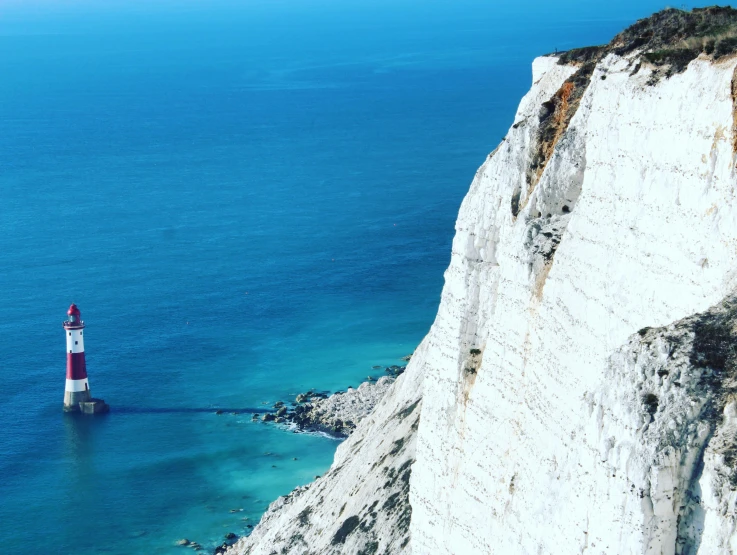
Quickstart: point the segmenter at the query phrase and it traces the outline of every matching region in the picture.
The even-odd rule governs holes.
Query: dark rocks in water
[[[277,401],[273,406],[277,409],[275,413],[267,413],[262,416],[261,421],[279,423],[290,422],[296,426],[294,432],[305,431],[323,432],[339,438],[346,438],[355,428],[357,423],[372,411],[374,407],[397,376],[404,372],[406,366],[395,366],[385,367],[389,375],[378,379],[371,376],[358,387],[348,386],[347,391],[337,391],[331,395],[328,391],[317,391],[313,389],[297,394],[294,401],[288,405],[283,401]]]
[[[183,538],[184,539],[180,539],[175,542],[175,545],[180,546],[187,546],[191,543],[189,539]]]
[[[393,365],[385,368],[385,372],[390,375],[396,377],[400,375],[405,371],[406,367],[407,366],[403,366]]]
[[[224,537],[225,540],[230,540],[237,539],[238,536],[234,533],[232,532],[228,532]]]
[[[254,421],[259,419],[259,414],[257,413],[253,413],[252,416],[252,420]]]
[[[217,415],[221,415],[225,412],[222,410],[216,410],[215,414]]]
[[[400,360],[406,361],[410,361],[413,355],[414,354],[410,354],[400,358]]]

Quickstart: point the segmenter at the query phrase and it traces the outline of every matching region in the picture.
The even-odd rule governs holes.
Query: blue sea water
[[[357,384],[414,349],[433,321],[448,259],[457,209],[477,166],[505,134],[520,97],[529,86],[531,58],[553,50],[605,42],[630,22],[665,6],[659,2],[629,1],[614,5],[569,0],[548,4],[530,0],[502,6],[480,1],[224,1],[87,2],[30,0],[0,4],[0,328],[3,391],[0,403],[0,551],[32,553],[178,553],[172,542],[185,536],[213,549],[227,532],[245,533],[274,498],[328,469],[337,441],[251,422],[250,412],[310,388],[333,391]],[[87,325],[85,346],[92,393],[112,404],[111,414],[90,419],[62,414],[65,362],[62,320],[71,301],[79,305]]]

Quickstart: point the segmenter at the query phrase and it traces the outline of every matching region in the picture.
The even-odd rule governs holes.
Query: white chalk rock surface
[[[478,554],[499,553],[722,554],[737,552],[737,380],[723,369],[737,347],[734,292],[737,285],[736,124],[732,86],[737,58],[693,60],[685,71],[658,80],[636,52],[624,57],[611,53],[598,62],[573,117],[565,123],[545,164],[539,166],[541,111],[579,67],[558,64],[556,58],[538,58],[533,65],[533,87],[523,99],[507,137],[479,169],[461,208],[437,319],[405,371],[378,406],[339,449],[330,472],[309,487],[275,503],[249,538],[241,539],[232,553],[353,553]],[[407,489],[386,475],[409,478],[408,504],[403,501]]]
[[[667,422],[648,428],[638,395],[662,396],[654,381],[649,391],[632,360],[620,352],[630,336],[646,326],[663,326],[721,302],[737,286],[737,220],[732,83],[736,61],[694,60],[684,72],[648,85],[652,69],[645,64],[634,75],[631,60],[610,54],[596,68],[578,108],[537,183],[529,187],[524,173],[531,163],[541,102],[551,97],[571,71],[541,59],[535,62],[536,83],[522,102],[513,127],[501,145],[481,167],[462,206],[438,316],[427,339],[423,409],[410,491],[412,552],[418,554],[537,553],[731,553],[735,543],[734,485],[722,480],[713,503],[690,489],[699,480],[701,452],[710,434],[702,419],[698,390],[692,400],[679,399],[679,406],[659,405],[658,411],[669,411]],[[708,452],[701,483],[727,471],[718,457]],[[471,349],[479,349],[474,372],[467,371]],[[679,533],[679,519],[688,518],[692,531]],[[728,410],[723,428],[735,425],[734,409]],[[509,209],[517,194],[518,216]]]

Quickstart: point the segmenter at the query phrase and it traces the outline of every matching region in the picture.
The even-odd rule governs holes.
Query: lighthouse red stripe
[[[85,379],[87,376],[85,358],[84,352],[79,353],[67,353],[67,369],[66,378],[73,380]]]

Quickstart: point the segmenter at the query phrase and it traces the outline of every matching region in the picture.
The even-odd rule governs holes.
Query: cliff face
[[[732,84],[736,59],[694,59],[685,71],[653,83],[651,67],[636,52],[622,57],[610,52],[596,65],[576,110],[535,183],[528,170],[538,156],[543,103],[559,94],[575,68],[545,58],[535,62],[535,83],[521,105],[508,137],[480,169],[462,206],[438,316],[429,336],[422,417],[411,483],[412,543],[414,553],[519,553],[523,552],[688,553],[701,546],[704,554],[736,549],[734,487],[724,485],[725,466],[713,463],[710,453],[733,421],[731,410],[720,425],[722,400],[704,410],[714,392],[693,376],[679,385],[657,373],[671,365],[689,365],[688,333],[653,352],[637,333],[641,328],[665,326],[723,301],[737,286],[737,221]],[[474,371],[468,372],[470,349],[480,349]]]
[[[620,37],[621,46],[535,60],[532,87],[521,103],[508,135],[479,169],[460,210],[450,263],[436,321],[408,366],[379,407],[339,449],[332,471],[294,499],[279,501],[239,549],[243,553],[732,553],[737,551],[737,302],[732,295],[737,289],[736,58],[723,48],[718,58],[694,45],[687,61],[671,52],[645,56],[648,36]],[[297,532],[305,539],[299,548],[283,539]],[[306,533],[298,516],[311,509]],[[384,487],[392,468],[401,478]]]

